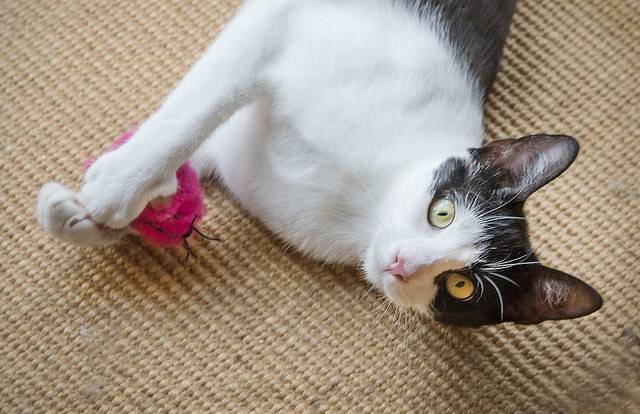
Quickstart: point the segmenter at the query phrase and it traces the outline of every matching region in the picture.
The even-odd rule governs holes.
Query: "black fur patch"
[[[489,93],[499,68],[499,62],[508,32],[512,17],[516,7],[516,0],[404,0],[409,7],[418,7],[421,12],[430,14],[434,11],[441,15],[447,26],[447,31],[452,43],[463,60],[468,63],[472,72],[478,80],[481,90],[485,96]]]
[[[446,289],[446,279],[450,272],[445,273],[436,278],[438,292],[432,306],[436,320],[444,323],[461,326],[476,326],[499,323],[506,320],[506,307],[529,286],[529,281],[524,278],[521,271],[524,266],[514,266],[497,272],[521,286],[482,270],[483,265],[488,266],[510,260],[525,262],[538,261],[531,248],[523,212],[523,202],[510,202],[510,198],[500,191],[504,178],[499,170],[490,170],[482,166],[472,157],[471,161],[458,158],[452,158],[443,163],[436,172],[432,190],[435,198],[448,197],[460,205],[476,204],[478,215],[491,222],[486,224],[484,238],[477,243],[484,253],[478,262],[465,269],[456,269],[454,272],[464,274],[477,285],[474,297],[468,301],[461,301],[450,296]]]

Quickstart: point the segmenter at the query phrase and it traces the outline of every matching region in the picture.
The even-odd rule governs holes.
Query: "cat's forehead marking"
[[[471,269],[477,269],[484,264],[493,264],[515,259],[531,252],[522,203],[511,202],[501,190],[501,184],[504,180],[503,172],[485,167],[477,161],[472,153],[467,157],[451,158],[442,163],[435,171],[431,187],[433,197],[449,197],[475,215],[482,228],[481,235],[476,242],[476,246],[480,253],[476,262],[470,264]],[[489,282],[484,283],[484,301],[477,304],[460,303],[447,297],[443,290],[446,278],[440,277],[435,280],[439,286],[438,293],[432,304],[437,320],[456,325],[476,326],[482,324],[499,322],[500,309],[499,304],[502,298],[508,307],[509,296],[499,297],[490,289]],[[511,274],[508,268],[500,272],[517,280],[517,275]],[[476,282],[472,271],[469,276]],[[501,292],[506,292],[502,286]]]
[[[432,188],[434,197],[445,196],[451,197],[459,204],[464,205],[474,213],[483,227],[483,237],[477,243],[484,245],[483,259],[500,261],[520,250],[529,250],[529,243],[522,203],[511,203],[509,197],[503,193],[501,184],[504,180],[504,172],[486,167],[480,164],[471,153],[468,157],[449,158],[436,170]],[[506,218],[515,217],[516,219]]]
[[[468,194],[479,197],[487,201],[494,198],[496,203],[502,199],[499,192],[494,191],[499,188],[500,176],[497,172],[485,168],[470,155],[466,157],[454,157],[450,158],[441,164],[436,170],[434,174],[434,179],[431,187],[432,193],[435,197],[447,194],[454,197],[464,196]]]

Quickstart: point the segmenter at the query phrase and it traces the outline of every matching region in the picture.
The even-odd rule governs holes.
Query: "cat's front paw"
[[[157,198],[172,196],[177,190],[177,179],[174,171],[167,171],[164,162],[151,159],[143,154],[132,154],[121,149],[106,154],[101,157],[90,167],[85,177],[85,182],[79,195],[79,199],[89,212],[94,221],[113,229],[119,229],[128,226],[144,209],[148,203]]]
[[[98,225],[93,221],[88,211],[79,200],[76,193],[60,184],[51,182],[44,185],[39,192],[37,204],[37,221],[51,235],[68,243],[89,247],[110,245],[118,241],[127,233],[123,230],[116,230],[108,229]]]

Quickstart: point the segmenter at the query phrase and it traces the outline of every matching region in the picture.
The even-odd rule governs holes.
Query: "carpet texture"
[[[570,134],[580,139],[583,149],[577,163],[561,178],[534,196],[527,205],[534,243],[547,263],[584,278],[602,293],[606,303],[601,311],[583,319],[525,327],[509,325],[472,330],[452,329],[393,312],[349,269],[323,267],[288,251],[220,189],[208,188],[209,213],[201,229],[224,239],[222,244],[199,242],[195,247],[196,260],[180,265],[184,252],[151,248],[133,239],[106,251],[69,247],[46,236],[34,222],[36,192],[45,181],[56,180],[77,188],[82,178],[82,160],[100,152],[122,132],[148,116],[235,11],[238,1],[154,0],[3,0],[0,9],[0,209],[0,412],[393,412],[460,413],[464,412],[625,413],[640,405],[640,276],[637,271],[640,254],[640,1],[523,0],[519,6],[496,86],[486,110],[489,138],[518,136],[541,131]]]

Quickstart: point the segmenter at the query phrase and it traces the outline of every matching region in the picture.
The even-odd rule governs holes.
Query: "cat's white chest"
[[[266,71],[269,84],[274,85],[271,98],[251,105],[232,118],[216,135],[210,145],[218,158],[218,168],[227,185],[251,213],[257,216],[286,241],[302,251],[320,259],[353,263],[360,258],[367,243],[367,228],[377,219],[372,209],[397,172],[416,163],[431,159],[435,165],[452,154],[476,145],[482,131],[481,116],[478,105],[456,111],[451,109],[449,102],[473,100],[467,81],[447,46],[433,30],[401,9],[366,7],[359,1],[349,5],[330,2],[308,2],[290,17],[287,37],[280,54]]]
[[[371,164],[372,168],[384,168],[395,163],[406,163],[424,159],[424,154],[438,151],[430,139],[461,137],[466,141],[469,134],[458,132],[469,126],[481,130],[481,113],[468,117],[467,111],[451,111],[443,100],[473,101],[472,91],[450,48],[432,27],[401,8],[357,2],[346,3],[310,2],[291,16],[287,39],[280,55],[268,71],[270,82],[275,85],[276,116],[297,132],[300,139],[346,163]],[[448,142],[465,146],[469,142]],[[451,148],[439,146],[446,152],[451,153]]]

